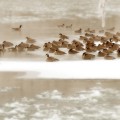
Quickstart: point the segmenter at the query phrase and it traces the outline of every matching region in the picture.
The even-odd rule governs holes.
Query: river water
[[[83,18],[87,18],[85,19],[92,17],[99,18],[100,16],[98,8],[99,8],[99,0],[65,0],[67,1],[62,0],[58,1],[58,0],[20,0],[9,0],[3,1],[5,0],[0,0],[0,15],[1,17],[0,22],[5,23],[14,22],[33,21],[43,20],[50,19],[60,19],[67,18],[72,19]],[[106,10],[106,16],[108,17],[112,15],[119,15],[120,9],[120,1],[118,0],[112,1],[114,0],[107,0],[106,5],[105,12]],[[104,0],[100,0],[102,1]]]

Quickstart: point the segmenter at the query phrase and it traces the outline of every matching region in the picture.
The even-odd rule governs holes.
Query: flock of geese
[[[84,30],[81,28],[77,30],[73,31],[76,33],[74,34],[80,35],[79,39],[77,40],[73,40],[71,41],[68,36],[61,33],[59,34],[59,38],[58,40],[54,40],[50,42],[44,43],[43,48],[43,52],[44,50],[47,54],[46,55],[46,61],[49,62],[59,61],[60,60],[55,57],[54,56],[56,55],[60,55],[71,54],[71,55],[75,54],[82,53],[82,59],[86,60],[90,60],[95,59],[96,56],[101,57],[102,57],[107,60],[111,60],[115,59],[114,55],[112,54],[116,53],[119,58],[120,56],[120,44],[119,46],[120,38],[120,33],[118,32],[115,33],[115,29],[114,27],[105,31],[103,30],[96,31],[89,28],[85,30]],[[0,46],[0,55],[4,54],[6,51],[11,52],[17,53],[27,51],[33,51],[42,48],[34,43],[38,42],[34,39],[29,37],[26,37],[26,42],[22,42],[17,45],[15,45],[12,43],[8,41],[3,41],[2,45],[1,43]],[[73,25],[65,26],[65,24],[58,25],[59,29],[61,27],[72,28]],[[11,28],[15,31],[21,31],[22,27],[22,25],[21,25],[17,28]],[[64,52],[61,48],[65,48],[67,51],[68,52]],[[55,55],[53,56],[51,56],[48,54],[52,53]],[[96,54],[97,52],[97,56]]]

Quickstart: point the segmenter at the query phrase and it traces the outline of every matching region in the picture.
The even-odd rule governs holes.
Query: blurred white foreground
[[[56,62],[52,63],[46,62],[32,62],[24,61],[26,62],[16,61],[0,61],[0,71],[5,72],[5,71],[16,72],[26,72],[26,75],[22,77],[25,78],[50,78],[67,79],[120,79],[119,66],[120,62],[118,58],[117,60],[108,61],[103,60],[91,61],[83,61],[61,62]],[[36,73],[38,74],[35,74]]]

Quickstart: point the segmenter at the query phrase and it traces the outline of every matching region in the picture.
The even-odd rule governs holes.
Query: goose
[[[73,25],[72,24],[68,26],[65,27],[68,28],[72,28]]]
[[[117,51],[117,56],[120,57],[120,47]]]
[[[99,30],[99,33],[104,33],[104,30]]]
[[[109,49],[103,49],[102,51],[105,53],[109,54],[113,53],[113,50]]]
[[[95,55],[87,53],[88,52],[84,52],[82,56],[82,58],[86,60],[90,60],[95,58]]]
[[[115,30],[115,27],[113,27],[106,30],[113,31]]]
[[[50,42],[46,43],[44,43],[43,48],[46,47],[51,48],[52,47],[52,43]]]
[[[49,54],[46,54],[47,58],[46,60],[47,62],[51,62],[60,61],[58,59],[53,57],[49,56]]]
[[[119,46],[120,45],[114,43],[108,48],[112,51],[118,50]]]
[[[28,37],[26,37],[27,41],[26,39],[26,43],[35,43],[37,41],[35,39]]]
[[[86,52],[96,52],[97,51],[96,46],[94,47],[90,47],[86,46]]]
[[[55,51],[55,55],[62,55],[67,54],[65,52],[58,49]]]
[[[69,49],[68,53],[71,54],[75,54],[79,53],[79,52],[73,49]]]
[[[76,48],[76,44],[68,44],[67,47],[69,49],[75,49]]]
[[[105,32],[105,36],[108,37],[112,38],[113,37],[113,33],[109,32]]]
[[[21,25],[17,28],[11,28],[15,31],[20,31],[22,27],[22,25]]]
[[[66,25],[64,24],[60,25],[58,25],[59,29],[61,27],[64,27]]]
[[[4,47],[9,47],[13,46],[13,43],[7,41],[3,41]]]
[[[22,42],[18,45],[18,47],[25,48],[29,47],[29,44]]]
[[[88,28],[84,31],[86,32],[90,32],[90,28]]]
[[[61,32],[60,35],[59,33],[60,39],[65,40],[65,39],[69,39],[69,37],[65,35],[64,36]]]
[[[104,58],[107,60],[111,60],[115,59],[115,57],[108,55],[107,54]]]
[[[97,46],[97,50],[101,50],[105,48],[104,44],[100,44]]]
[[[36,49],[36,48],[29,46],[28,48],[27,46],[27,51],[35,51]]]
[[[40,47],[36,45],[32,44],[31,43],[30,47],[35,49],[39,49]]]
[[[79,45],[76,45],[75,48],[75,50],[80,51],[86,50],[81,46]]]
[[[107,53],[100,51],[98,53],[98,57],[103,57],[107,55]]]
[[[116,35],[119,36],[120,36],[120,32],[117,32]]]
[[[56,50],[56,48],[52,47],[49,49],[49,53],[54,53]]]
[[[69,43],[62,42],[61,47],[62,48],[67,48],[68,44]]]
[[[50,47],[49,48],[46,42],[43,47],[43,51],[47,51],[51,48]]]
[[[22,47],[18,45],[17,47],[17,51],[20,53],[25,51],[25,49],[26,51],[29,46],[25,47]]]
[[[116,42],[120,41],[118,37],[115,35],[114,34],[112,39],[111,37],[110,40],[112,43],[113,41]]]
[[[97,31],[93,30],[88,31],[91,33],[95,33]]]
[[[82,33],[82,29],[80,27],[80,29],[75,31],[75,33]]]

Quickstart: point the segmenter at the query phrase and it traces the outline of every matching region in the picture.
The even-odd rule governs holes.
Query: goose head
[[[49,57],[49,54],[46,54],[47,57]]]

